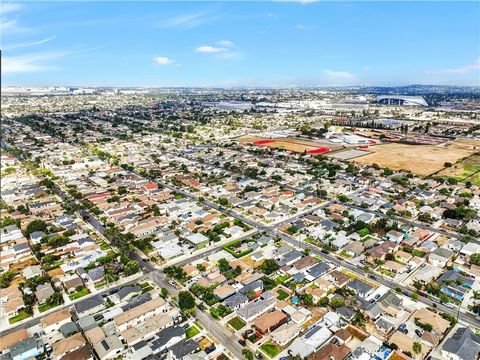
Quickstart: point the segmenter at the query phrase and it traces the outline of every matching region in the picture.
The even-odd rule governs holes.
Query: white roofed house
[[[454,252],[447,248],[438,248],[431,252],[428,256],[428,262],[433,265],[439,267],[443,268],[453,256]]]
[[[285,356],[290,353],[293,355],[298,355],[302,358],[305,358],[314,352],[330,339],[332,332],[326,327],[319,324],[316,324],[309,329],[302,337],[296,338],[290,346],[285,352]]]
[[[209,238],[202,234],[198,233],[194,233],[186,237],[186,240],[190,243],[196,247],[196,249],[200,249],[208,245],[209,239]]]

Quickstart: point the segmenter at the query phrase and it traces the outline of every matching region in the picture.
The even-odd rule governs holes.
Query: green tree
[[[313,295],[308,293],[304,295],[302,300],[304,305],[308,307],[309,307],[313,306],[314,302],[313,299]]]
[[[167,298],[168,294],[168,290],[164,287],[162,287],[161,290],[161,297],[165,299]]]
[[[220,198],[218,201],[220,205],[225,206],[229,205],[228,204],[228,199],[224,198]]]
[[[47,254],[42,258],[43,263],[48,265],[53,263],[54,262],[58,259],[58,256],[51,254]]]
[[[15,273],[11,271],[7,271],[0,275],[0,287],[3,288],[7,288],[10,284],[11,281],[15,275]]]
[[[289,233],[293,235],[293,234],[297,233],[299,229],[298,228],[297,226],[293,225],[291,226],[286,230],[289,232]]]
[[[336,309],[341,307],[344,306],[344,300],[339,297],[336,297],[331,300],[330,305],[333,309]]]
[[[317,305],[321,307],[325,307],[329,305],[329,299],[326,295],[325,297],[320,298]]]
[[[221,273],[223,274],[231,270],[231,267],[228,262],[225,258],[220,258],[218,262],[218,266]]]
[[[415,341],[412,346],[412,349],[415,354],[417,354],[421,353],[422,350],[422,346],[420,342],[416,341]]]
[[[261,264],[261,269],[266,275],[270,275],[275,272],[279,269],[279,265],[277,263],[274,259],[266,259],[262,265]]]
[[[46,230],[48,226],[46,222],[42,220],[34,220],[28,224],[25,231],[25,234],[28,238],[33,232],[40,231],[44,231]]]
[[[470,256],[470,261],[469,259],[470,264],[475,265],[480,265],[480,253],[475,253]]]
[[[256,294],[254,290],[252,289],[251,289],[247,291],[246,295],[248,299],[252,300],[255,296]]]
[[[178,301],[179,307],[182,311],[187,312],[191,312],[194,310],[195,306],[195,300],[193,296],[190,292],[186,291],[181,291],[178,296]]]
[[[253,360],[254,358],[253,354],[249,349],[245,348],[243,349],[242,350],[242,354],[244,358],[244,359],[249,360]]]
[[[125,266],[125,270],[124,272],[127,277],[136,273],[140,270],[139,264],[138,262],[134,260],[129,260]]]
[[[392,261],[395,260],[395,255],[392,253],[388,253],[385,255],[385,259],[388,260]]]

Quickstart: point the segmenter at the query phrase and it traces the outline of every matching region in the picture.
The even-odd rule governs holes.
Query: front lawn
[[[17,313],[19,314],[9,319],[9,323],[12,324],[28,318],[32,316],[32,314],[31,314],[26,311],[22,309]]]
[[[49,310],[61,305],[62,304],[58,304],[52,303],[54,304],[50,304],[44,303],[46,304],[39,305],[38,308],[39,312],[41,313]]]
[[[193,326],[192,326],[186,329],[186,338],[189,339],[195,336],[200,333],[200,331],[197,327]]]
[[[210,314],[216,319],[221,319],[230,314],[232,311],[231,309],[227,307],[222,304],[221,304],[216,307],[214,307],[210,308]]]
[[[279,354],[282,350],[282,348],[276,345],[269,341],[260,346],[260,349],[264,351],[270,358],[273,358]]]
[[[283,283],[291,277],[292,276],[288,274],[284,274],[286,275],[279,276],[276,278],[275,279],[275,283],[277,284],[281,284]]]
[[[244,321],[237,316],[237,317],[232,318],[228,323],[230,325],[237,331],[243,328],[246,324]]]
[[[289,295],[288,293],[281,289],[278,289],[277,291],[278,297],[277,295],[277,300],[281,301],[287,298]]]
[[[87,287],[84,286],[83,288],[70,295],[69,296],[70,300],[75,300],[87,295],[90,293]]]
[[[141,283],[140,285],[142,289],[142,293],[145,293],[151,290],[153,290],[153,287],[147,282],[143,282],[145,283]]]

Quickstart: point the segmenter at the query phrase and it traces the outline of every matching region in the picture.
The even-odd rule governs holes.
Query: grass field
[[[28,313],[24,310],[20,310],[17,315],[9,319],[9,323],[12,324],[13,324],[20,321],[28,318],[32,316],[33,315]]]
[[[277,345],[276,345],[269,341],[266,342],[260,346],[260,349],[264,351],[270,358],[273,358],[279,354],[282,350],[282,348]]]
[[[43,304],[38,306],[39,313],[47,311],[61,305],[62,304]]]
[[[192,326],[188,328],[187,328],[185,332],[186,332],[186,338],[189,339],[195,336],[200,333],[200,331],[196,326]]]
[[[70,295],[69,296],[70,300],[72,300],[72,301],[82,297],[88,295],[90,292],[87,287],[83,287],[81,290],[77,291]]]
[[[464,182],[469,181],[475,185],[480,185],[480,154],[475,154],[452,166],[453,167],[443,169],[438,175],[447,177],[448,178],[452,177],[459,181],[463,181]]]
[[[230,325],[237,331],[243,328],[246,324],[244,321],[237,316],[228,321],[229,326]]]
[[[278,295],[277,298],[280,301],[285,300],[289,295],[288,293],[281,289],[279,289],[276,291]]]
[[[369,147],[370,154],[350,160],[356,163],[369,165],[376,164],[381,167],[387,167],[396,170],[406,170],[421,176],[427,176],[437,172],[443,169],[446,162],[454,163],[473,154],[476,150],[475,147],[480,148],[480,141],[475,142],[471,141],[456,141],[449,144],[437,146],[429,145],[412,145],[396,143],[392,143],[373,146]]]
[[[285,275],[281,275],[276,278],[275,279],[276,284],[281,284],[287,281],[291,276],[292,275],[286,274]]]

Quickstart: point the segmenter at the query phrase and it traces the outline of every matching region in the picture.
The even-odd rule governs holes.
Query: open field
[[[480,153],[477,153],[461,161],[449,168],[446,168],[437,174],[441,176],[452,177],[460,181],[469,181],[475,185],[480,185]]]
[[[252,143],[258,146],[265,146],[280,149],[284,149],[288,151],[298,152],[301,153],[306,152],[310,154],[323,154],[341,148],[337,145],[330,144],[326,142],[321,142],[296,138],[289,138],[267,139],[254,136],[246,135],[236,139],[241,143]]]
[[[237,141],[240,143],[252,143],[256,141],[260,141],[260,140],[264,139],[264,138],[252,135],[243,135],[245,136],[241,136],[235,139]]]
[[[368,147],[371,154],[351,160],[356,163],[369,165],[376,164],[381,167],[388,167],[394,170],[405,170],[423,176],[427,176],[443,169],[445,162],[451,162],[452,164],[473,154],[480,148],[480,141],[463,141],[457,141],[444,145],[437,146],[429,145],[413,145],[393,143]]]

